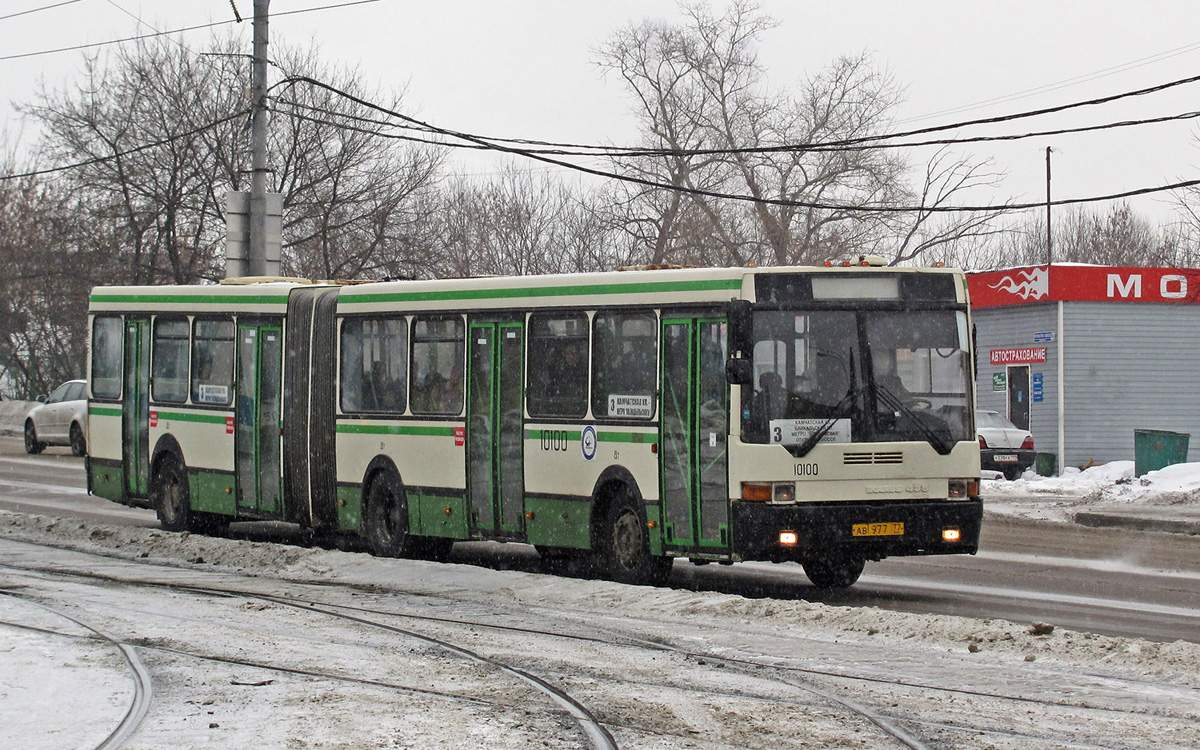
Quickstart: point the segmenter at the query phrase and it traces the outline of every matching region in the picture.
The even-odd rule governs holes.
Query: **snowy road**
[[[1018,519],[989,518],[984,530],[981,555],[926,558],[897,558],[870,564],[860,583],[846,592],[824,593],[812,588],[798,566],[759,564],[696,567],[686,562],[677,562],[670,584],[673,588],[861,607],[877,607],[896,611],[1004,619],[1020,622],[1043,621],[1080,631],[1169,642],[1179,639],[1200,643],[1200,555],[1195,537],[1076,527],[1065,524],[1023,522]],[[128,508],[84,494],[82,461],[71,457],[66,449],[50,449],[45,456],[26,457],[18,439],[0,437],[0,509],[60,517],[77,517],[123,526],[158,527],[153,512]],[[539,572],[539,562],[529,547],[468,544],[456,547],[453,560],[487,567]],[[234,534],[259,541],[299,540],[292,529],[279,525],[235,525]]]
[[[128,703],[128,679],[114,655],[68,625],[32,617],[27,601],[39,601],[89,623],[136,649],[152,677],[154,698],[149,712],[127,747],[588,747],[581,725],[552,700],[489,663],[474,662],[397,630],[437,638],[532,675],[564,692],[598,719],[621,748],[929,747],[934,748],[1188,748],[1200,746],[1200,647],[1093,636],[1061,630],[1034,636],[1028,625],[666,589],[655,589],[449,564],[377,559],[367,555],[171,534],[159,530],[0,515],[0,589],[23,597],[0,596],[0,686],[6,711],[20,709],[21,722],[0,724],[0,746],[61,747],[69,731],[102,738]],[[24,701],[20,675],[43,674],[51,695],[69,696],[70,713],[53,701]],[[284,605],[300,599],[391,627],[383,630]]]

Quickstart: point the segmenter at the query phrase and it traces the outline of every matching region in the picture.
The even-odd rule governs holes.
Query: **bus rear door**
[[[664,545],[676,551],[721,553],[729,547],[728,473],[727,468],[728,403],[725,373],[727,323],[724,319],[706,317],[664,318],[662,337],[662,416],[660,430],[661,466],[660,470]]]
[[[148,493],[149,467],[149,386],[150,364],[150,320],[126,319],[124,341],[124,375],[122,389],[122,458],[126,497],[146,497]]]

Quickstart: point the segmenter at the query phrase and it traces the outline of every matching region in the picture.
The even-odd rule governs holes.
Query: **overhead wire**
[[[82,0],[64,0],[64,1],[36,8],[0,16],[0,21],[36,13],[80,2]]]
[[[1002,212],[1054,206],[1063,206],[1115,200],[1200,185],[1200,179],[1083,198],[1073,198],[1025,203],[1008,203],[988,205],[922,206],[871,206],[782,199],[705,190],[595,169],[516,147],[502,145],[482,137],[438,127],[379,105],[307,76],[292,76],[279,82],[274,86],[288,86],[298,83],[305,83],[329,91],[360,105],[417,126],[429,132],[474,143],[498,152],[516,155],[591,175],[657,189],[664,189],[705,197],[736,201],[816,210],[849,211],[865,213],[963,213]],[[1112,101],[1129,96],[1141,95],[1200,80],[1200,75],[1169,83],[1081,103],[1044,108],[1036,113],[1060,112],[1075,106],[1085,106],[1100,101]],[[1002,118],[985,118],[975,122],[991,122],[1035,116],[1029,112]],[[919,132],[936,132],[944,127],[923,128]],[[865,142],[877,138],[868,136],[852,141]]]
[[[169,35],[224,26],[238,22],[231,19],[220,21],[118,39],[76,45],[38,51],[0,56],[0,61],[20,59],[72,51],[97,48]],[[351,0],[351,1],[328,5],[271,13],[272,19],[287,16],[342,8],[379,2],[382,0]]]

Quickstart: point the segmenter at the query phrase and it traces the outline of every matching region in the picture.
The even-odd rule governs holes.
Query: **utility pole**
[[[1053,260],[1052,247],[1051,216],[1051,147],[1047,145],[1046,150],[1046,217],[1047,225],[1046,229],[1047,253],[1047,265],[1052,264]]]
[[[266,92],[268,32],[268,12],[269,0],[254,0],[253,33],[251,148],[251,187],[249,203],[250,223],[247,269],[250,276],[268,276],[267,249],[267,216],[266,193],[267,159],[267,125]]]

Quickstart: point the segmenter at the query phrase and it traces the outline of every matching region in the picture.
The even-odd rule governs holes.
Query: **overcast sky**
[[[860,0],[855,3],[763,0],[762,5],[780,24],[761,39],[759,54],[772,86],[785,90],[839,56],[866,50],[905,87],[907,99],[896,113],[898,127],[926,126],[1045,107],[1137,89],[1200,74],[1200,8],[1186,0],[1009,0],[1005,2]],[[383,87],[407,88],[406,111],[443,127],[492,135],[590,143],[630,143],[638,134],[626,92],[618,79],[601,75],[594,51],[615,29],[644,19],[679,20],[678,6],[671,0],[383,0],[375,3],[272,18],[272,41],[317,42],[326,60],[359,66],[364,78]],[[997,147],[968,145],[963,148],[978,157],[991,156],[1008,175],[1001,188],[974,201],[1040,201],[1045,199],[1045,146],[1053,146],[1053,197],[1087,197],[1200,177],[1195,121],[1090,134],[1025,140]],[[162,31],[233,18],[229,0],[77,0],[56,8],[0,20],[0,57],[147,33],[133,15]],[[74,52],[0,61],[0,100],[10,144],[21,126],[10,103],[29,100],[39,78],[51,86],[69,85],[80,69],[84,52]],[[1200,83],[1136,100],[1008,126],[1007,133],[1200,111]],[[52,5],[64,0],[0,0],[0,17]],[[1136,200],[1135,206],[1156,220],[1170,218],[1169,197]],[[335,4],[344,0],[272,0],[271,13]],[[484,175],[495,166],[477,159],[459,159],[455,170]],[[240,26],[249,53],[252,0],[234,0],[246,22]],[[203,49],[211,31],[194,31],[177,37],[195,50]],[[996,134],[997,128],[977,128],[961,134]]]

